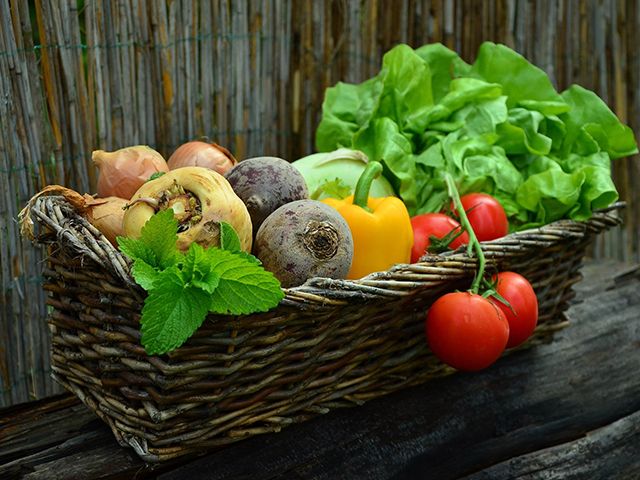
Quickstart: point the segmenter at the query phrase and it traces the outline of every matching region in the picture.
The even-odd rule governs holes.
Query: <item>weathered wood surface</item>
[[[478,480],[538,478],[542,480],[621,479],[635,479],[640,478],[640,419],[640,412],[636,412],[610,424],[585,434],[583,438],[510,459],[495,465],[475,474],[468,475],[464,480]]]
[[[64,396],[0,410],[0,478],[49,479],[137,478],[182,479],[313,479],[360,478],[369,480],[397,478],[467,478],[472,480],[502,478],[552,479],[640,478],[640,321],[640,268],[606,261],[587,264],[576,302],[569,311],[571,326],[557,334],[553,343],[507,356],[488,370],[474,374],[458,374],[378,399],[357,408],[338,410],[305,423],[291,426],[279,433],[255,437],[197,459],[158,468],[146,466],[129,450],[118,446],[107,427],[73,398]]]

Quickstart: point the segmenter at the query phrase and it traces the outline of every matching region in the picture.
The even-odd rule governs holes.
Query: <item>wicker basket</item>
[[[157,462],[222,446],[256,434],[278,431],[283,427],[338,407],[361,403],[399,389],[454,372],[440,362],[427,349],[423,333],[425,309],[442,293],[469,286],[476,264],[462,251],[427,257],[419,264],[400,265],[357,281],[314,278],[302,286],[289,289],[279,307],[265,314],[237,317],[211,316],[188,342],[169,355],[149,357],[141,347],[138,322],[145,293],[131,280],[127,260],[93,227],[77,214],[62,197],[38,197],[29,215],[40,225],[37,242],[49,245],[44,289],[49,292],[52,364],[55,379],[71,391],[110,426],[120,444],[131,446],[146,461]],[[516,233],[482,245],[490,268],[510,269],[528,277],[539,296],[539,326],[525,347],[550,340],[554,332],[568,325],[563,313],[573,295],[572,286],[581,279],[580,269],[585,249],[597,233],[620,223],[618,211],[624,204],[615,204],[583,223],[562,220],[537,229]]]

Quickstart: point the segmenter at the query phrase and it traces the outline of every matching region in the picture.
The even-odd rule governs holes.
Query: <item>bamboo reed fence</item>
[[[135,144],[148,144],[166,155],[184,141],[205,135],[230,148],[238,158],[266,154],[293,160],[311,152],[325,87],[340,81],[359,82],[378,72],[383,52],[401,41],[414,46],[440,41],[471,62],[481,41],[490,40],[511,46],[547,72],[560,90],[575,82],[597,92],[632,129],[640,131],[640,0],[490,0],[359,1],[339,0],[216,0],[188,1],[124,0],[116,1],[0,0],[0,265],[3,295],[0,323],[0,406],[53,394],[60,389],[50,381],[49,344],[45,305],[40,274],[42,253],[20,238],[15,217],[28,198],[47,184],[59,183],[83,192],[94,192],[95,173],[89,161],[92,149],[113,149]],[[638,157],[615,161],[614,172],[621,199],[628,202],[625,227],[603,236],[592,252],[593,256],[635,261],[640,260],[640,194],[634,186],[640,166]]]

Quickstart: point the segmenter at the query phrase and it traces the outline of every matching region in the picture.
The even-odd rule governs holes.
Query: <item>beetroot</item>
[[[284,204],[294,201],[308,198],[308,190],[305,180],[298,170],[285,160],[277,157],[256,157],[243,160],[226,173],[226,177],[235,192],[244,202],[249,212],[252,221],[254,236],[262,223],[271,213]]]
[[[257,233],[253,252],[262,262],[265,268],[273,273],[285,288],[299,285],[312,277],[345,278],[350,268],[353,255],[353,240],[348,224],[336,210],[325,204],[314,200],[300,200],[283,205],[266,218]]]

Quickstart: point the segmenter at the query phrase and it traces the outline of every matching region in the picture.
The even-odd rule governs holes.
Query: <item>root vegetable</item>
[[[71,189],[58,185],[49,185],[32,197],[26,206],[19,214],[21,234],[30,239],[34,239],[33,227],[30,212],[37,199],[42,196],[63,196],[77,213],[83,216],[105,236],[112,244],[116,247],[116,237],[123,234],[123,222],[124,210],[127,200],[115,197],[99,198],[97,199],[87,194],[83,195]]]
[[[350,268],[353,255],[353,241],[351,232],[346,222],[336,210],[318,201],[312,200],[300,200],[283,205],[266,218],[257,232],[254,253],[263,263],[264,267],[275,275],[285,288],[299,285],[312,277],[345,278]]]
[[[182,250],[187,250],[190,244],[194,242],[206,247],[220,245],[220,221],[227,222],[236,230],[243,250],[251,251],[252,235],[251,218],[243,202],[233,191],[231,186],[223,176],[212,170],[202,167],[183,167],[169,172],[160,177],[145,183],[133,196],[124,216],[124,228],[126,236],[137,238],[147,220],[158,211],[171,208],[179,223],[177,247]]]
[[[256,233],[265,219],[278,208],[287,203],[308,198],[308,190],[304,179],[297,169],[285,160],[277,157],[255,157],[241,161],[225,175],[235,192],[244,202],[251,216],[254,234]]]
[[[368,157],[361,151],[343,148],[330,152],[315,153],[294,161],[292,164],[303,176],[308,186],[310,198],[320,200],[325,198],[336,197],[336,187],[344,189],[344,194],[339,199],[353,194],[358,180],[369,162]],[[382,176],[378,176],[372,183],[369,196],[377,198],[381,197],[394,196],[395,192],[389,181]]]
[[[103,150],[97,150],[92,153],[92,160],[99,170],[99,176],[97,184],[97,192],[99,197],[106,197],[115,196],[121,198],[130,199],[133,195],[155,172],[167,172],[169,169],[165,160],[158,152],[144,145],[121,148],[113,152],[107,152]]]
[[[88,221],[104,234],[107,239],[115,246],[117,246],[116,236],[124,236],[124,230],[123,221],[125,210],[128,200],[116,197],[106,197],[108,198],[94,199],[93,198],[86,216]]]
[[[196,140],[196,141],[187,142],[176,149],[167,162],[168,166],[171,170],[188,166],[197,166],[211,169],[223,175],[235,165],[237,161],[230,151],[223,147],[215,143],[210,143],[203,141]]]

